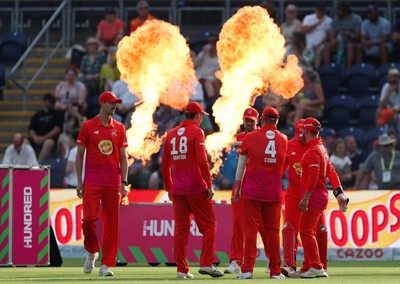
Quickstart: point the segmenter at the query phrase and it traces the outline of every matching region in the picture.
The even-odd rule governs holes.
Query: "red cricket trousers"
[[[235,261],[241,266],[243,258],[244,250],[244,243],[245,237],[244,224],[245,220],[244,211],[244,205],[241,198],[238,202],[232,204],[232,236],[231,243],[230,258],[230,262]]]
[[[310,268],[321,269],[323,268],[320,258],[318,246],[317,242],[316,237],[318,226],[321,222],[325,223],[324,210],[319,208],[309,207],[306,212],[301,212],[300,216],[299,229],[301,239],[304,251],[304,260],[303,265],[301,269],[303,271],[308,271]]]
[[[281,265],[280,250],[280,239],[279,235],[281,210],[281,201],[275,202],[269,202],[247,199],[243,198],[244,207],[245,223],[244,222],[245,236],[244,263],[242,266],[242,273],[253,272],[255,262],[257,254],[257,233],[262,223],[264,224],[264,229],[265,250],[266,256],[268,250],[269,261],[270,276],[279,275],[281,272],[280,263]]]
[[[190,232],[191,220],[193,216],[201,234],[203,235],[202,240],[202,249],[200,259],[200,267],[209,267],[213,265],[215,253],[216,229],[216,222],[212,200],[207,200],[208,194],[206,191],[201,193],[189,195],[173,195],[173,205],[175,218],[174,237],[174,254],[178,272],[186,273],[189,271],[189,267],[186,261],[187,249],[187,244]]]
[[[84,248],[90,253],[99,252],[100,248],[98,239],[96,235],[96,222],[99,217],[99,211],[100,202],[102,205],[102,224],[103,228],[102,237],[102,257],[101,264],[104,264],[108,266],[115,266],[118,247],[118,232],[119,210],[120,200],[119,187],[115,187],[92,185],[84,185],[83,198],[83,216],[82,225],[84,237]]]

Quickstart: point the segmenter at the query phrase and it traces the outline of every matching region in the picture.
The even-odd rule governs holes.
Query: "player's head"
[[[250,132],[256,129],[257,121],[258,123],[258,118],[259,114],[257,110],[251,107],[248,108],[247,107],[243,114],[243,125],[245,129],[246,132]]]
[[[306,118],[303,124],[303,134],[307,142],[312,139],[316,137],[318,137],[321,127],[321,126],[320,122],[316,119],[312,117],[307,117],[309,118]]]
[[[279,114],[276,108],[271,107],[267,107],[263,110],[262,115],[262,124],[268,124],[277,125],[277,124],[279,120]]]
[[[186,119],[193,120],[199,124],[200,124],[202,120],[204,115],[210,115],[206,112],[205,112],[202,106],[202,105],[197,102],[193,101],[195,102],[190,102],[186,107],[184,112],[185,114]]]
[[[105,92],[104,92],[99,96],[100,112],[104,112],[108,115],[113,115],[116,109],[117,105],[117,103],[121,105],[122,101],[119,97],[118,99],[115,94],[111,92],[107,91]]]
[[[294,129],[295,131],[295,138],[299,140],[302,144],[305,144],[305,138],[303,134],[303,126],[305,119],[300,119],[296,121]]]

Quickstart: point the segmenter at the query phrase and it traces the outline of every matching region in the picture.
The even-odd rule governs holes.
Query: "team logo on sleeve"
[[[181,136],[185,131],[185,129],[186,128],[182,127],[178,129],[177,134]]]
[[[266,137],[269,139],[274,139],[275,137],[275,133],[273,131],[269,130],[266,132]]]
[[[107,155],[107,156],[112,154],[113,152],[113,145],[112,141],[108,140],[102,140],[98,143],[98,147],[100,151],[103,155]]]

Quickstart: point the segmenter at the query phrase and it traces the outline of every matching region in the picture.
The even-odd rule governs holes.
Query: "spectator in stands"
[[[136,30],[138,28],[143,25],[146,20],[151,20],[156,18],[150,14],[150,7],[147,1],[143,0],[142,0],[137,3],[136,10],[137,8],[138,17],[134,18],[130,23],[129,34]]]
[[[400,62],[400,18],[394,22],[392,36],[392,41],[394,45],[393,53],[396,57],[395,56],[395,61]]]
[[[292,124],[299,119],[309,117],[321,118],[323,114],[325,98],[321,83],[319,77],[318,73],[311,69],[307,69],[303,71],[303,77],[304,85],[300,92],[291,100],[294,110],[288,113],[288,121]]]
[[[359,175],[360,169],[362,167],[363,163],[367,157],[365,151],[364,151],[358,147],[357,141],[353,135],[348,135],[344,138],[347,152],[347,155],[350,159],[352,163],[351,165],[351,169],[352,177],[349,183],[348,187],[354,187],[356,183],[357,176]]]
[[[105,9],[105,18],[99,22],[97,26],[96,39],[100,44],[99,51],[105,51],[106,53],[110,51],[114,45],[117,38],[122,38],[124,34],[125,24],[122,20],[116,17],[116,12],[115,7],[111,6],[107,6]]]
[[[261,1],[263,2],[259,5],[263,8],[266,9],[271,18],[277,23],[276,11],[274,3],[271,1]]]
[[[217,175],[214,179],[215,190],[216,189],[227,189],[232,190],[235,179],[236,170],[237,156],[238,155],[236,149],[229,150],[225,149],[222,153],[222,157],[223,163],[218,174]]]
[[[221,83],[219,79],[215,77],[215,72],[220,69],[217,53],[216,46],[217,38],[211,35],[207,44],[203,46],[202,51],[194,58],[194,62],[196,74],[198,78],[204,87],[205,92],[206,96],[206,109],[209,109],[213,104],[219,95],[219,91],[221,87]]]
[[[106,62],[101,66],[100,77],[100,92],[108,91],[112,91],[115,81],[119,80],[120,76],[120,73],[117,67],[116,62],[116,55],[117,48],[116,50],[117,45],[116,45],[111,49],[110,49],[107,55]]]
[[[100,82],[99,78],[100,76],[101,66],[106,62],[106,57],[104,53],[98,50],[99,45],[97,40],[93,37],[89,37],[86,42],[88,53],[83,57],[80,68],[80,73],[78,77],[85,85],[87,89],[87,110],[86,117],[91,118],[98,114],[99,110],[98,99],[100,92]]]
[[[348,156],[344,139],[340,138],[338,138],[335,142],[335,147],[333,151],[333,153],[330,157],[331,162],[334,168],[338,175],[343,187],[348,187],[352,178],[352,174],[351,167],[352,163],[350,157]]]
[[[176,109],[164,104],[161,104],[157,109],[153,115],[153,120],[154,122],[157,126],[156,135],[161,136],[173,128],[178,125],[178,120],[180,112]]]
[[[56,100],[54,96],[48,93],[43,96],[43,109],[35,113],[31,118],[28,130],[29,135],[28,139],[31,145],[35,151],[38,158],[38,163],[43,164],[50,156],[55,147],[58,137],[61,132],[63,128],[63,112],[55,110],[55,104]]]
[[[79,105],[79,110],[82,114],[86,112],[86,99],[87,93],[86,86],[81,82],[76,79],[78,74],[75,68],[70,67],[66,70],[65,75],[65,80],[61,82],[56,86],[55,93],[56,103],[55,108],[58,110],[66,110],[68,105],[75,103]]]
[[[335,142],[337,138],[337,136],[335,130],[331,129],[330,129],[327,131],[323,131],[322,132],[323,128],[320,133],[320,135],[323,141],[323,144],[328,151],[329,155],[332,155],[335,147]]]
[[[138,103],[139,99],[136,95],[130,92],[128,88],[128,84],[122,80],[117,80],[114,84],[112,91],[116,96],[122,100],[122,103],[117,105],[117,109],[113,116],[113,118],[122,123],[123,123],[126,129],[129,129],[131,125],[131,117]]]
[[[36,154],[32,147],[28,144],[24,142],[24,136],[20,133],[16,133],[13,138],[13,143],[6,148],[3,159],[2,164],[7,166],[16,165],[26,165],[31,166],[39,164],[36,158]]]
[[[307,46],[312,48],[316,55],[314,66],[317,70],[321,63],[321,54],[325,44],[327,36],[327,32],[330,28],[332,19],[325,13],[325,5],[321,4],[317,4],[315,8],[315,13],[310,14],[305,16],[302,23],[299,27],[299,31],[305,34],[306,38]]]
[[[331,56],[335,54],[336,56],[336,64],[343,64],[346,62],[345,59],[346,51],[349,43],[359,43],[360,41],[362,18],[357,14],[351,12],[350,6],[347,1],[339,1],[336,5],[336,17],[332,20],[331,27],[327,32],[327,41],[323,49],[322,60],[323,64],[327,64],[331,62]],[[349,67],[351,63],[347,63],[346,66]]]
[[[70,150],[68,154],[67,165],[66,164],[65,175],[65,183],[67,188],[76,189],[77,185],[77,176],[75,164],[77,151],[77,147],[75,143],[76,140],[78,136],[79,132],[77,131],[78,132],[74,132],[72,137],[74,145]],[[83,168],[85,164],[86,154],[85,152],[83,162]],[[84,167],[83,169],[83,177],[84,175]]]
[[[385,133],[378,137],[378,149],[370,154],[366,160],[360,173],[360,177],[356,186],[356,188],[363,189],[368,188],[369,181],[371,178],[370,173],[374,171],[378,188],[379,189],[400,189],[400,152],[395,150],[395,146],[396,140]]]
[[[85,116],[81,115],[79,111],[79,105],[75,103],[68,105],[65,112],[63,128],[63,132],[59,136],[57,143],[57,156],[61,158],[68,158],[69,151],[75,144],[76,138],[74,138],[74,134],[79,131],[81,127],[83,122],[87,120]]]
[[[312,69],[314,65],[315,54],[314,50],[310,47],[307,46],[306,41],[305,35],[300,32],[296,31],[292,34],[291,45],[287,46],[286,55],[287,56],[291,54],[294,54],[298,58],[300,67],[303,69]]]
[[[369,5],[367,8],[367,19],[362,22],[361,29],[361,44],[354,43],[350,43],[347,52],[348,59],[347,62],[350,66],[355,60],[355,63],[363,63],[365,56],[370,57],[380,58],[380,64],[383,65],[387,63],[389,55],[393,48],[392,44],[390,42],[391,24],[386,18],[379,16],[378,7],[374,5]]]
[[[297,7],[293,4],[288,4],[285,10],[286,20],[286,21],[281,24],[280,27],[281,34],[284,36],[285,40],[285,47],[288,49],[291,45],[292,36],[294,32],[298,30],[300,25],[301,25],[301,21],[297,18]]]
[[[398,125],[400,109],[400,71],[396,68],[390,68],[387,76],[388,82],[383,85],[381,92],[379,106],[376,112],[377,124],[379,126],[387,125],[398,129]]]

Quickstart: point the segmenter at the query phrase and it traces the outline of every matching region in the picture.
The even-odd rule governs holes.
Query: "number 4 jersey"
[[[195,122],[190,120],[184,120],[180,125],[168,132],[164,145],[162,160],[162,174],[165,187],[167,191],[170,191],[174,194],[194,194],[202,192],[211,187],[211,177],[209,169],[205,147],[205,138],[203,130],[199,128]]]
[[[242,197],[254,200],[273,202],[281,200],[282,184],[281,178],[287,150],[288,142],[287,136],[278,131],[275,125],[265,124],[262,128],[249,133],[244,138],[241,150],[241,155],[248,155],[245,174],[243,179],[242,188]]]

